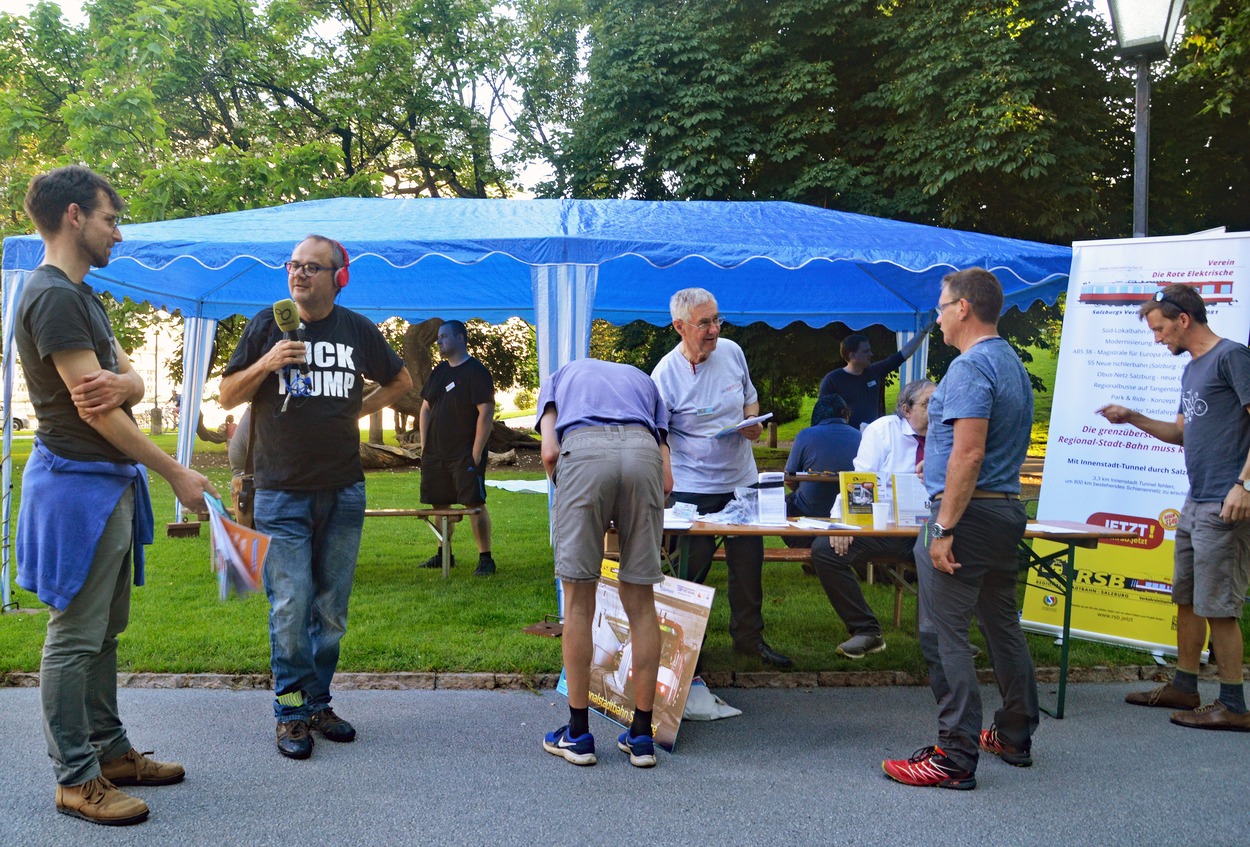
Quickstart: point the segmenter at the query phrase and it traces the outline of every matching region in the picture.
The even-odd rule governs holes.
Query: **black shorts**
[[[420,501],[437,506],[457,504],[464,506],[481,506],[486,502],[485,475],[485,463],[472,464],[469,459],[447,460],[430,460],[423,460],[421,470]]]

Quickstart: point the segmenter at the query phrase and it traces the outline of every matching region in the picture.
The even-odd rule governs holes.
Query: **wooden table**
[[[450,524],[459,521],[462,517],[475,515],[481,512],[481,507],[455,508],[457,507],[443,508],[390,509],[366,509],[365,517],[418,517],[425,520],[438,539],[442,553],[442,570],[444,579],[449,578],[452,552],[448,536]]]
[[[1058,720],[1064,717],[1069,656],[1072,599],[1075,582],[1075,548],[1095,548],[1102,539],[1126,539],[1137,537],[1132,533],[1080,522],[1039,520],[1029,522],[1020,544],[1024,570],[1032,570],[1061,587],[1065,602],[1061,647],[1060,670],[1056,709],[1042,708]],[[679,538],[677,576],[685,580],[689,573],[689,538],[699,536],[772,536],[776,537],[821,535],[872,538],[916,537],[921,527],[899,527],[892,525],[883,530],[796,527],[792,526],[730,525],[696,521],[689,528],[664,530],[666,534]],[[1065,546],[1047,555],[1037,554],[1028,542],[1036,539],[1051,541]],[[1035,529],[1039,524],[1062,531],[1052,532]]]

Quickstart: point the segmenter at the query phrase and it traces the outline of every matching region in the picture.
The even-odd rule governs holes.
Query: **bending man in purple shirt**
[[[630,728],[618,737],[618,746],[638,768],[655,766],[652,718],[661,643],[652,587],[663,580],[660,565],[664,503],[673,486],[667,443],[668,414],[655,384],[645,373],[629,366],[584,358],[561,367],[543,384],[538,403],[543,463],[553,485],[552,517],[556,572],[566,597],[562,649],[569,695],[570,723],[544,736],[543,749],[579,766],[596,763],[594,740],[588,726],[589,692],[593,648],[592,629],[607,524],[614,522],[620,539],[619,596],[630,625],[635,706]]]

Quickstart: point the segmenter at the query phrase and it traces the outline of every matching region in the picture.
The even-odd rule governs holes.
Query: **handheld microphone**
[[[303,331],[299,316],[297,305],[291,298],[274,302],[273,313],[276,324],[283,333],[286,340],[298,341],[302,346],[305,342]],[[298,374],[294,373],[294,367],[286,369],[287,394],[280,411],[285,411],[292,395],[306,396],[310,389],[310,382],[308,365],[306,360],[298,365]]]
[[[279,328],[284,334],[285,339],[304,343],[304,335],[298,312],[298,308],[294,301],[288,298],[276,302],[273,306],[273,312],[275,320]],[[308,366],[306,361],[299,365],[300,374],[308,375]]]

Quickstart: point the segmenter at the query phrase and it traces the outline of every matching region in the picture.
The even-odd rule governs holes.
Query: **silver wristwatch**
[[[933,520],[929,525],[930,529],[930,539],[937,539],[954,536],[954,527],[945,527]]]

